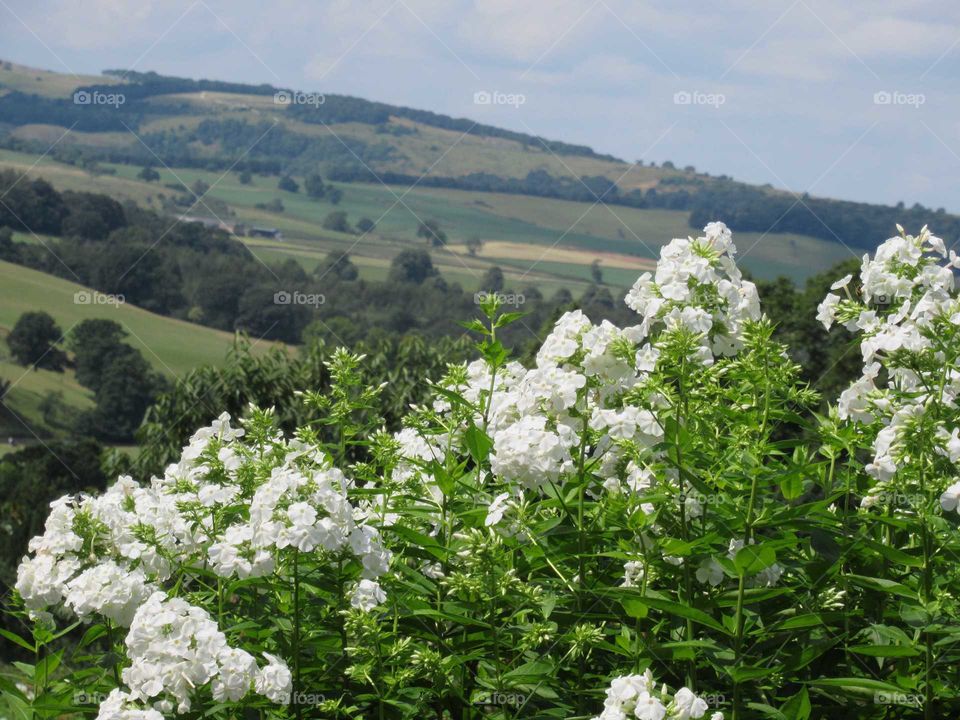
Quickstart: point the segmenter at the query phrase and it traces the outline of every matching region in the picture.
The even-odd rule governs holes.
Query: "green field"
[[[339,184],[345,195],[339,205],[276,189],[276,177],[255,176],[249,185],[241,184],[236,174],[181,168],[158,168],[162,180],[150,184],[135,178],[140,168],[126,165],[103,165],[111,174],[95,174],[45,158],[31,169],[37,158],[21,153],[0,150],[0,167],[12,167],[49,180],[59,189],[97,191],[159,209],[159,195],[177,194],[166,185],[183,183],[189,187],[200,179],[212,187],[208,195],[229,205],[224,222],[280,228],[285,241],[266,244],[256,239],[244,238],[253,253],[267,262],[293,258],[310,271],[328,251],[350,252],[365,279],[381,279],[391,258],[404,248],[424,245],[415,235],[420,220],[436,219],[448,236],[449,244],[461,250],[434,252],[434,261],[449,280],[461,282],[467,290],[477,290],[483,272],[492,265],[501,265],[511,283],[537,286],[544,293],[566,286],[575,293],[589,285],[589,264],[598,257],[605,268],[604,282],[618,288],[630,284],[639,273],[623,258],[655,259],[661,247],[672,238],[691,234],[686,212],[609,206],[526,196],[418,187],[413,189],[361,183]],[[798,282],[849,257],[849,252],[839,244],[795,234],[738,233],[735,238],[742,255],[742,265],[760,279],[784,275]],[[540,247],[536,261],[523,262],[513,253],[480,252],[474,259],[461,249],[468,237],[490,242]],[[334,210],[343,210],[352,224],[365,217],[377,222],[376,230],[365,236],[336,233],[322,229],[323,218]],[[278,197],[284,203],[284,213],[270,212],[254,207]],[[211,215],[201,203],[190,214]]]
[[[159,371],[170,377],[177,376],[198,365],[205,364],[216,364],[222,361],[234,338],[232,334],[152,313],[127,304],[113,305],[80,304],[74,301],[75,294],[88,289],[66,280],[20,266],[0,261],[0,331],[5,337],[22,313],[33,310],[43,310],[54,318],[65,333],[82,320],[92,318],[106,318],[120,323],[129,334],[128,342],[139,349],[147,360]]]
[[[55,393],[69,412],[93,408],[92,392],[77,383],[71,370],[60,373],[43,370],[32,370],[14,363],[8,354],[4,339],[23,312],[41,310],[52,315],[65,335],[80,321],[92,318],[106,318],[120,323],[128,333],[127,342],[138,349],[157,371],[168,377],[178,376],[199,365],[221,363],[233,342],[233,335],[187,322],[157,315],[130,305],[96,305],[75,302],[75,294],[90,291],[72,282],[20,266],[0,261],[0,379],[12,383],[3,398],[3,404],[9,412],[0,411],[0,446],[9,449],[5,439],[10,436],[30,442],[37,436],[46,437],[65,429],[62,425],[63,419],[55,414],[47,422],[42,406],[44,399]],[[259,342],[254,345],[254,352],[263,351],[275,343]]]

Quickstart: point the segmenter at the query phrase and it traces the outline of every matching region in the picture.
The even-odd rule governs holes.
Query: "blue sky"
[[[798,0],[708,2],[623,0],[349,0],[247,2],[235,0],[0,0],[0,58],[63,72],[88,73],[115,67],[288,86],[310,91],[348,94],[445,113],[592,147],[629,160],[662,161],[817,195],[877,202],[918,202],[960,213],[960,89],[960,3],[937,0],[829,2]],[[475,94],[486,91],[523,101],[476,104]]]

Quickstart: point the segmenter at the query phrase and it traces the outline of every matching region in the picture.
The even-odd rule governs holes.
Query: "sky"
[[[84,74],[115,68],[274,85],[319,93],[340,93],[452,115],[567,142],[585,144],[629,161],[665,162],[812,195],[892,204],[901,201],[960,212],[960,85],[960,4],[951,0],[871,1],[769,0],[715,2],[676,0],[296,0],[0,0],[0,58],[56,71]]]

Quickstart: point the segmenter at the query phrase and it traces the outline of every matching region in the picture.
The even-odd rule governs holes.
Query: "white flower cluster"
[[[218,701],[239,701],[250,691],[255,682],[261,694],[272,698],[290,690],[290,676],[287,670],[285,686],[277,688],[272,676],[277,675],[270,665],[259,671],[255,659],[247,652],[229,646],[225,637],[206,611],[179,598],[168,599],[165,593],[157,591],[138,609],[125,642],[131,665],[123,670],[122,677],[129,690],[128,699],[151,703],[162,712],[172,712],[175,700],[177,713],[187,713],[191,707],[191,696],[197,689],[209,683],[213,698]]]
[[[194,434],[179,460],[145,488],[124,476],[100,496],[64,497],[52,503],[44,534],[33,539],[18,571],[16,589],[33,616],[44,619],[50,608],[62,603],[82,619],[97,615],[130,629],[126,641],[131,666],[122,672],[130,693],[111,695],[102,709],[102,718],[154,717],[130,704],[135,701],[151,701],[163,712],[189,710],[191,691],[208,684],[215,700],[239,700],[254,685],[259,693],[280,702],[289,691],[289,673],[281,660],[271,657],[262,671],[248,653],[232,648],[207,612],[180,599],[167,599],[163,584],[176,573],[190,575],[193,568],[208,568],[222,577],[248,578],[272,573],[283,551],[355,556],[362,564],[362,579],[350,603],[369,611],[386,598],[375,579],[387,571],[391,557],[381,542],[379,530],[367,522],[369,511],[352,505],[347,495],[351,484],[324,454],[298,441],[273,437],[264,447],[253,448],[243,443],[244,429],[231,427],[227,414]]]
[[[614,467],[619,457],[618,447],[629,442],[640,447],[650,447],[662,438],[662,430],[653,411],[624,404],[623,395],[650,371],[637,369],[635,347],[639,336],[637,328],[619,329],[607,321],[595,326],[580,310],[563,314],[539,350],[535,367],[528,370],[514,362],[498,369],[494,377],[485,361],[470,362],[462,380],[447,387],[478,409],[474,416],[462,419],[453,430],[457,434],[469,423],[485,428],[493,443],[490,459],[491,471],[516,495],[559,481],[561,476],[574,470],[583,448],[585,462]],[[404,460],[394,472],[394,480],[408,480],[423,463],[442,455],[450,434],[425,436],[408,427],[396,435]],[[488,525],[499,523],[509,505],[502,496],[494,501],[488,514]],[[434,403],[434,409],[445,418],[452,408],[445,398]],[[442,498],[438,488],[426,485],[435,503]],[[641,357],[651,358],[651,349],[646,347]]]
[[[703,718],[709,710],[708,703],[688,688],[684,687],[671,696],[664,684],[658,692],[651,671],[647,670],[645,674],[626,675],[615,678],[606,692],[606,698],[603,712],[593,720],[626,720],[631,717],[640,720],[687,720]],[[715,712],[710,716],[710,720],[723,720],[723,715],[719,712]]]
[[[730,230],[722,222],[712,222],[704,228],[704,235],[696,239],[675,239],[662,249],[655,274],[643,273],[625,297],[626,305],[644,317],[641,326],[644,335],[650,334],[658,326],[668,330],[682,328],[701,336],[702,344],[699,359],[705,363],[711,363],[716,355],[727,356],[735,354],[742,345],[742,332],[745,321],[760,319],[759,297],[754,283],[744,280],[733,259],[736,251]]]
[[[861,348],[864,365],[861,377],[841,394],[838,405],[839,418],[866,424],[880,423],[873,445],[874,458],[865,468],[878,484],[864,503],[868,507],[887,482],[893,480],[906,457],[906,439],[933,406],[957,409],[956,400],[960,392],[960,375],[947,359],[947,353],[956,351],[943,345],[944,328],[960,326],[960,303],[955,294],[955,270],[960,268],[960,256],[946,249],[943,241],[924,227],[917,237],[905,234],[888,239],[879,247],[873,259],[865,254],[861,266],[859,299],[849,289],[853,276],[846,276],[832,286],[832,290],[844,292],[845,298],[831,291],[818,308],[818,317],[827,329],[837,320],[852,332],[862,333]],[[954,462],[960,459],[960,445],[950,449],[958,428],[941,426],[938,435],[944,441],[940,451]],[[949,504],[950,490],[944,495],[944,509],[957,507]]]

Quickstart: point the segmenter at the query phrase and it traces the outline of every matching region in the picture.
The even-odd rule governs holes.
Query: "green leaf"
[[[492,439],[482,430],[476,426],[472,426],[464,433],[464,439],[468,450],[471,456],[477,464],[481,464],[486,461],[493,445]]]
[[[808,720],[810,716],[812,709],[807,689],[804,687],[795,695],[790,698],[781,708],[781,712],[787,720]]]
[[[848,580],[861,587],[886,593],[905,597],[915,599],[916,593],[912,591],[907,587],[899,583],[883,578],[868,577],[854,574],[844,575]]]
[[[647,617],[648,613],[648,606],[641,600],[634,598],[623,598],[620,602],[626,612],[630,617],[638,619],[643,619]]]
[[[885,682],[868,678],[854,677],[847,677],[845,678],[825,678],[807,681],[807,684],[819,687],[835,687],[845,690],[865,692],[870,692],[907,693],[909,691],[895,685]]]
[[[848,648],[851,652],[872,657],[887,657],[894,658],[915,657],[921,655],[921,652],[914,648],[908,646],[896,645],[860,645],[858,646],[852,646]]]
[[[742,575],[748,575],[757,573],[770,566],[776,561],[776,553],[768,544],[761,544],[759,545],[748,545],[740,549],[736,554],[734,560],[734,564],[738,572]]]
[[[732,634],[726,628],[713,618],[701,610],[668,600],[658,598],[644,597],[640,602],[650,607],[675,616],[687,619],[710,628],[726,635]]]
[[[0,637],[4,637],[8,640],[33,653],[35,649],[33,645],[29,643],[23,638],[10,631],[0,629]]]
[[[794,500],[800,497],[803,491],[803,477],[799,471],[794,471],[781,479],[780,484],[781,492],[786,500]]]

